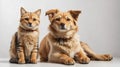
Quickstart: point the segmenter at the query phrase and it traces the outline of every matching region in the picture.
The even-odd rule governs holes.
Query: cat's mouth
[[[36,25],[24,24],[22,24],[24,25],[20,24],[21,27],[25,29],[34,30],[38,28],[40,26]]]
[[[32,29],[33,30],[38,28],[40,26],[36,25],[32,25],[28,24],[27,27],[27,29]]]
[[[25,26],[29,29],[33,29],[37,26],[35,24],[35,26],[27,24],[29,25]]]
[[[27,26],[29,27],[33,27],[32,23],[28,23]]]

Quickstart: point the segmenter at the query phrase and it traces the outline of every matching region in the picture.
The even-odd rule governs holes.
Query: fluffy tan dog
[[[90,62],[90,60],[94,60],[109,61],[112,59],[112,58],[113,57],[108,54],[99,55],[95,53],[88,47],[86,43],[82,42],[80,42],[77,32],[78,32],[78,26],[77,21],[78,17],[81,12],[82,11],[76,10],[70,10],[66,12],[62,12],[57,9],[52,9],[48,11],[47,10],[46,15],[50,16],[49,17],[49,19],[51,23],[50,22],[49,28],[50,32],[45,36],[40,45],[39,54],[40,54],[40,58],[41,62],[47,62],[45,61],[53,62],[57,63],[68,64],[70,65],[75,63],[75,61],[79,63],[86,64]]]
[[[13,63],[17,63],[21,64],[26,63],[37,63],[37,57],[38,47],[38,43],[39,31],[40,15],[41,10],[40,9],[34,12],[28,12],[23,8],[21,6],[21,15],[20,24],[18,30],[13,37],[11,42],[10,53],[10,62]]]

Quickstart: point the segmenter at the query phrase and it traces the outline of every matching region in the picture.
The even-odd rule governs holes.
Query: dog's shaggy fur
[[[38,48],[37,43],[38,45],[39,30],[40,16],[39,16],[41,11],[40,9],[34,12],[28,12],[23,8],[21,6],[21,15],[20,24],[18,30],[13,37],[11,42],[10,51],[10,62],[13,63],[17,63],[21,64],[26,63],[37,63],[37,56]]]
[[[75,63],[75,61],[79,62],[80,63],[86,64],[90,62],[90,60],[94,60],[109,61],[112,59],[112,56],[108,54],[99,55],[95,53],[88,47],[86,43],[82,42],[80,42],[77,32],[78,32],[78,26],[77,21],[78,17],[81,12],[82,11],[76,10],[71,10],[66,12],[62,12],[57,9],[52,9],[48,11],[47,10],[46,15],[50,16],[49,17],[49,19],[51,23],[50,22],[49,28],[50,32],[45,36],[40,45],[39,53],[40,55],[40,61],[42,62],[46,62],[46,61],[65,64],[70,64],[70,65]]]

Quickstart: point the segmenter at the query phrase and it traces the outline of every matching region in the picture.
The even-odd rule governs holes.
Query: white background
[[[67,11],[73,9],[77,10],[81,10],[82,12],[79,17],[78,24],[79,22],[79,30],[80,40],[87,42],[89,45],[95,52],[100,53],[109,53],[116,57],[120,56],[120,51],[119,53],[120,47],[120,27],[119,29],[120,23],[120,0],[0,0],[0,58],[9,58],[9,51],[10,43],[12,35],[16,32],[19,24],[20,12],[20,8],[21,6],[25,8],[26,10],[30,11],[34,11],[38,9],[42,9],[41,17],[40,29],[40,40],[47,34],[48,30],[48,26],[50,23],[47,16],[45,16],[45,12],[50,9],[57,8],[61,10],[62,11]]]

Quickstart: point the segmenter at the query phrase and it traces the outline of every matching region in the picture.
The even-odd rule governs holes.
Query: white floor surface
[[[37,64],[13,64],[9,63],[9,60],[8,62],[9,59],[0,59],[0,67],[120,67],[120,58],[113,58],[113,60],[111,61],[92,61],[88,64],[83,64],[75,63],[75,65],[67,65],[52,63],[40,63],[39,60]]]

